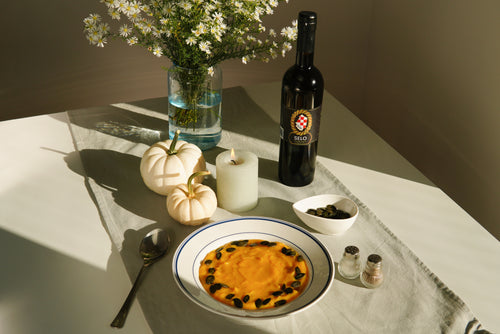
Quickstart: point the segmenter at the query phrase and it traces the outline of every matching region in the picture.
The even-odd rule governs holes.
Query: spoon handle
[[[145,263],[140,270],[134,283],[123,305],[119,311],[115,318],[110,325],[112,327],[121,328],[123,327],[128,314],[130,308],[134,299],[136,292],[139,286],[140,280],[141,277],[148,265]]]

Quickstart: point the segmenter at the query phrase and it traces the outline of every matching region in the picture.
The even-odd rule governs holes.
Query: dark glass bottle
[[[312,182],[314,177],[319,131],[320,119],[324,85],[323,78],[319,70],[313,65],[315,36],[317,21],[316,13],[308,11],[301,11],[298,17],[298,29],[296,63],[285,73],[282,83],[280,127],[279,176],[280,181],[284,184],[290,186],[303,186]]]

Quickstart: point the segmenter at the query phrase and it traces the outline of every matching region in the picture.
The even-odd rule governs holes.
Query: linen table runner
[[[330,289],[320,302],[303,312],[274,320],[255,320],[235,319],[217,315],[202,308],[187,299],[177,287],[172,277],[172,259],[174,251],[184,238],[197,228],[182,225],[171,219],[166,210],[166,198],[151,191],[144,185],[139,172],[140,158],[149,145],[168,138],[168,121],[163,112],[167,104],[166,99],[156,99],[91,109],[69,111],[70,129],[85,169],[87,186],[101,216],[103,225],[119,251],[131,279],[135,278],[142,264],[137,247],[145,234],[156,227],[166,229],[173,237],[173,244],[166,257],[153,266],[147,274],[137,296],[147,321],[153,333],[301,333],[486,333],[463,301],[451,291],[362,203],[333,175],[318,162],[315,179],[311,185],[298,188],[287,187],[278,181],[277,170],[279,127],[246,93],[244,88],[225,89],[223,99],[223,137],[218,147],[204,152],[208,170],[213,174],[204,183],[215,189],[215,158],[221,152],[231,148],[253,151],[259,158],[259,205],[241,216],[264,216],[289,221],[309,230],[325,244],[337,264],[346,245],[355,245],[360,248],[363,258],[372,253],[381,254],[385,268],[385,281],[381,287],[373,290],[364,288],[359,280],[345,280],[336,272],[335,279]],[[360,209],[359,217],[350,230],[339,236],[328,236],[317,233],[303,224],[293,213],[292,203],[303,198],[322,193],[346,194],[357,203]],[[217,207],[212,222],[240,216]],[[117,310],[120,305],[109,305]]]

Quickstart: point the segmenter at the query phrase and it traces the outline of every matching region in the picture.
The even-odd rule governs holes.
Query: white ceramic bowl
[[[242,317],[256,319],[267,319],[280,317],[301,311],[313,305],[327,292],[334,278],[335,271],[332,259],[328,251],[319,240],[306,230],[294,224],[274,219],[261,217],[242,217],[213,223],[205,226],[191,233],[177,248],[172,262],[174,279],[181,291],[193,302],[210,311],[227,316]],[[301,295],[289,303],[278,307],[260,310],[249,310],[241,309],[224,304],[211,297],[205,290],[199,280],[199,266],[207,253],[229,242],[244,239],[258,239],[283,242],[293,248],[304,257],[309,269],[310,277],[308,285]]]
[[[307,225],[324,234],[332,235],[344,233],[346,231],[353,225],[358,215],[358,206],[350,199],[344,196],[332,194],[323,194],[303,199],[293,204],[293,209],[297,216]],[[330,204],[334,204],[336,208],[344,211],[350,214],[351,218],[341,219],[333,219],[320,217],[305,213],[309,209],[316,209],[320,207],[325,207]]]

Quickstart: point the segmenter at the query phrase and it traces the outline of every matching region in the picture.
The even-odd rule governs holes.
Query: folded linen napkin
[[[157,227],[166,228],[173,237],[173,245],[167,256],[152,267],[145,279],[137,296],[147,321],[153,333],[196,333],[234,330],[243,333],[484,333],[479,322],[461,299],[449,289],[362,203],[333,175],[318,162],[315,179],[311,185],[295,188],[282,185],[277,178],[277,165],[279,133],[278,126],[249,96],[243,88],[225,89],[223,99],[223,137],[217,148],[204,152],[208,168],[215,176],[215,158],[221,152],[232,147],[254,152],[259,158],[259,203],[256,208],[241,215],[274,217],[297,224],[313,232],[327,247],[336,263],[340,260],[345,246],[352,244],[357,245],[365,256],[373,252],[383,256],[386,274],[385,282],[380,288],[372,290],[364,288],[358,280],[345,280],[337,274],[331,288],[321,301],[312,307],[295,315],[273,320],[249,320],[224,317],[210,312],[196,305],[186,298],[174,283],[172,273],[172,257],[176,247],[196,228],[182,225],[170,219],[165,206],[165,197],[155,194],[143,184],[139,170],[140,159],[145,150],[152,144],[167,137],[168,121],[162,110],[166,105],[166,99],[157,99],[69,112],[71,133],[85,169],[88,189],[96,204],[107,232],[119,251],[130,277],[134,279],[142,263],[138,250],[139,242],[147,232]],[[333,193],[347,195],[361,207],[359,217],[351,229],[339,236],[327,236],[316,233],[303,224],[293,213],[291,206],[297,200],[321,193]],[[240,216],[218,208],[211,220],[216,221]],[[206,183],[215,189],[215,180],[212,176]]]

